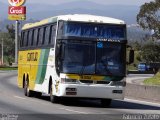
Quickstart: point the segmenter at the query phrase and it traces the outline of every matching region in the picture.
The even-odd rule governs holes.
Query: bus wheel
[[[58,97],[54,95],[53,94],[53,88],[51,84],[50,86],[50,101],[53,103],[57,103],[58,101]]]
[[[101,106],[104,107],[109,107],[111,105],[112,99],[101,99]]]
[[[25,80],[24,87],[24,95],[28,97],[31,97],[33,93],[31,92],[33,91],[29,90],[29,80]]]

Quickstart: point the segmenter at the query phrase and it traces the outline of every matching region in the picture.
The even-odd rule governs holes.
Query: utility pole
[[[17,20],[15,24],[15,64],[18,64],[18,43],[19,39],[18,41],[19,36],[18,38],[19,34],[19,21]]]
[[[3,52],[4,47],[3,42],[3,37],[2,39],[2,44],[1,42],[2,51],[1,56],[2,54],[1,60],[2,58],[1,62],[3,66],[4,61],[3,60],[4,53]]]

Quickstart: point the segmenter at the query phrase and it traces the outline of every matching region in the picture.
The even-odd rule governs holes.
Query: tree
[[[145,4],[141,6],[139,14],[137,16],[137,21],[140,26],[144,29],[154,30],[154,32],[155,32],[153,36],[158,39],[160,39],[160,0],[156,0],[154,1],[149,3],[145,3]]]
[[[7,48],[6,51],[6,55],[12,57],[14,57],[15,52],[13,51],[15,51],[14,46],[15,48],[15,41],[14,43],[15,35],[15,30],[14,25],[7,25],[6,28],[8,32],[9,37],[5,42],[7,46],[5,47]]]
[[[142,51],[140,53],[142,60],[143,61],[148,63],[155,62],[159,62],[160,60],[160,51],[159,53],[160,49],[160,45],[158,44],[153,43],[155,42],[150,42],[146,44],[142,47]]]
[[[7,60],[8,63],[12,63],[14,59],[15,49],[14,50],[15,44],[14,40],[15,36],[15,30],[13,25],[7,25],[6,28],[8,32],[0,32],[0,42],[3,37],[4,45],[4,55]]]
[[[10,36],[10,38],[15,39],[15,28],[13,24],[11,25],[6,25],[6,28]]]
[[[141,46],[143,46],[137,41],[135,41],[132,46],[133,46],[134,50],[138,50],[137,51],[141,50]]]

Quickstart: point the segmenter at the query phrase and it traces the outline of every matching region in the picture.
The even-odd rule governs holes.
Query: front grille
[[[89,80],[80,80],[81,83],[88,84],[110,84],[110,81],[101,81]]]
[[[97,84],[109,84],[111,82],[107,81],[97,81]]]
[[[85,83],[92,84],[94,83],[93,80],[80,80],[81,83]]]

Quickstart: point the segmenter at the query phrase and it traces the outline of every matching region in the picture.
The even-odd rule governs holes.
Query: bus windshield
[[[89,74],[94,74],[95,70],[95,45],[93,44],[88,44],[72,43],[68,43],[66,44],[65,45],[65,51],[63,63],[62,68],[62,72],[67,73],[73,73],[84,74],[82,73]]]
[[[124,76],[125,75],[124,54],[123,48],[121,44],[112,43],[106,42],[102,42],[100,47],[98,42],[90,43],[91,44],[82,43],[77,43],[67,42],[66,44],[62,44],[65,46],[65,50],[64,57],[62,61],[62,67],[61,65],[62,71],[63,73],[67,73],[84,74],[92,74],[105,75],[109,75]]]
[[[96,70],[97,74],[110,75],[124,75],[124,65],[125,67],[124,62],[125,61],[124,58],[125,58],[124,55],[123,46],[121,44],[105,43],[100,43],[102,44],[101,47],[97,46],[97,66]]]
[[[97,38],[114,39],[125,40],[126,38],[125,26],[123,25],[118,25],[102,24],[95,24],[84,23],[68,22],[64,22],[64,36],[71,36],[82,37]]]

